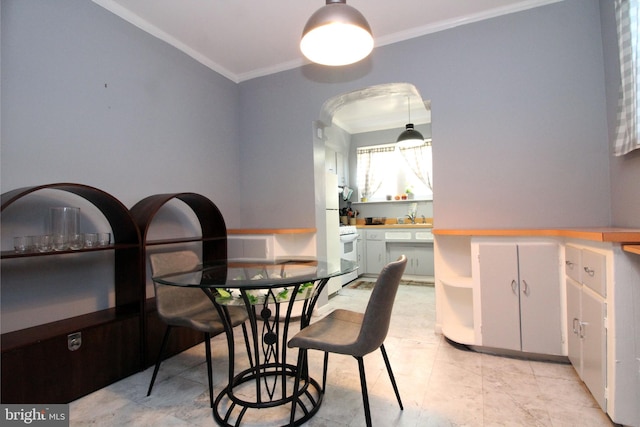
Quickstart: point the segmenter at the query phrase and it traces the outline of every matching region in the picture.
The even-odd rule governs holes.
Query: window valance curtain
[[[379,190],[383,182],[385,165],[388,153],[395,151],[395,147],[387,147],[363,148],[357,149],[358,175],[358,183],[361,189],[361,193],[363,197],[370,197]]]
[[[404,160],[411,170],[426,187],[433,191],[432,179],[431,175],[432,153],[430,144],[425,144],[420,146],[407,148],[400,148],[400,152]]]
[[[639,13],[639,0],[615,0],[615,9],[620,59],[621,77],[618,110],[618,120],[616,134],[616,138],[614,142],[614,155],[619,156],[626,154],[633,150],[640,148],[640,130],[639,85],[640,81],[639,52],[639,34],[640,30]]]

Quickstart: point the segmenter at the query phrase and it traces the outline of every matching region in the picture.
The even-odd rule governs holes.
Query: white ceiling
[[[176,47],[200,62],[237,83],[249,79],[297,67],[306,63],[298,47],[302,30],[310,15],[324,5],[326,0],[92,0],[97,4],[153,35]],[[556,2],[560,0],[348,0],[348,4],[356,8],[366,17],[373,31],[376,46],[381,46],[461,25]]]

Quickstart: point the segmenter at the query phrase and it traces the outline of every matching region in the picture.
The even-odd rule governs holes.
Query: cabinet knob
[[[590,267],[585,266],[584,269],[584,270],[589,276],[593,277],[595,273],[595,271],[594,270],[589,268]]]

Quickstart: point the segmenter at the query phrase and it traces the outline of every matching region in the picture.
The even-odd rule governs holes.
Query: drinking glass
[[[96,233],[85,233],[84,238],[84,247],[89,248],[96,247],[98,244],[98,234]]]
[[[35,236],[34,245],[35,249],[39,251],[40,252],[48,252],[52,250],[52,236],[48,234],[43,235]]]
[[[101,232],[103,233],[98,233],[98,245],[101,246],[107,246],[110,244],[111,240],[111,234],[107,232]]]
[[[80,208],[70,207],[54,207],[49,209],[49,220],[50,222],[49,227],[50,234],[57,235],[63,235],[67,237],[67,239],[72,235],[79,234],[79,224]]]
[[[84,236],[85,235],[76,233],[77,234],[73,234],[69,235],[69,245],[70,249],[74,250],[78,250],[83,248],[84,246]]]
[[[68,249],[69,247],[69,241],[67,235],[61,234],[53,234],[52,237],[52,245],[54,250],[57,251],[63,251]]]
[[[14,237],[14,250],[18,253],[23,253],[29,251],[32,247],[32,236],[17,236],[19,237]]]

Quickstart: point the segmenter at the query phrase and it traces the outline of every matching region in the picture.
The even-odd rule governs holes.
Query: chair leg
[[[209,333],[204,333],[205,346],[206,354],[206,360],[208,377],[208,381],[210,401],[210,406],[212,409],[214,405],[213,398],[213,393],[212,372],[211,349],[211,345],[210,341],[211,337]]]
[[[323,374],[323,378],[322,389],[323,393],[326,392],[326,383],[327,375],[328,361],[328,357],[329,353],[325,351],[324,356]]]
[[[403,406],[394,376],[391,367],[384,345],[380,345],[382,346],[380,347],[385,363],[391,382],[398,401],[401,410],[403,410]]]
[[[363,357],[357,357],[353,356],[357,359],[359,367],[362,393],[363,402],[365,414],[366,427],[370,427],[372,426],[369,402],[366,381],[365,371],[364,366]]]
[[[168,343],[168,340],[172,326],[167,325],[164,336],[162,341],[161,346],[152,377],[148,390],[147,396],[149,396],[152,390],[162,359]]]

